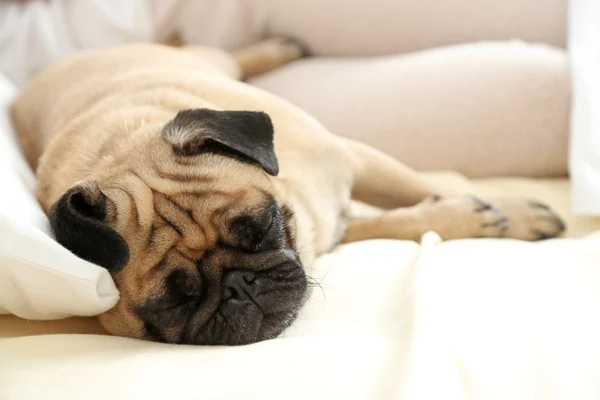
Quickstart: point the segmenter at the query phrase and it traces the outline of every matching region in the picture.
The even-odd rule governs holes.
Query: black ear
[[[120,270],[127,264],[129,257],[129,249],[123,237],[108,225],[106,220],[110,209],[114,209],[114,204],[99,188],[95,182],[88,182],[72,188],[63,195],[51,208],[49,214],[50,225],[58,242],[77,256],[107,269],[111,272],[116,272]]]
[[[167,141],[171,143],[176,154],[186,156],[198,155],[215,144],[224,147],[247,161],[259,164],[269,175],[277,175],[279,169],[273,143],[274,131],[270,117],[265,113],[261,112],[239,111],[218,111],[207,109],[192,109],[179,112],[174,119],[165,126],[163,134]]]

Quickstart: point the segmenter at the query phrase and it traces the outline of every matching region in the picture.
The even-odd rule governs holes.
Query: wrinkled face
[[[115,334],[176,343],[209,344],[243,344],[276,337],[294,320],[306,290],[306,277],[294,248],[292,215],[284,205],[279,205],[273,196],[263,186],[231,178],[226,180],[218,179],[205,190],[201,189],[192,193],[167,193],[152,189],[152,198],[141,202],[153,202],[154,214],[149,230],[139,228],[133,220],[124,236],[130,250],[130,260],[122,271],[113,274],[121,294],[119,305],[99,318],[107,330]],[[132,198],[140,197],[139,193],[130,192]]]
[[[306,294],[307,280],[295,247],[295,229],[292,211],[280,200],[269,174],[277,174],[277,164],[272,147],[272,129],[268,117],[261,113],[240,113],[191,110],[180,114],[165,127],[164,135],[148,145],[110,176],[100,182],[86,182],[70,190],[51,209],[50,220],[58,241],[79,256],[109,269],[120,291],[120,300],[114,308],[100,316],[100,321],[109,332],[117,335],[173,343],[220,345],[245,344],[272,338],[280,334],[295,318]]]

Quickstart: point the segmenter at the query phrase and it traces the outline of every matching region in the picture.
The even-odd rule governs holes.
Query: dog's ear
[[[165,126],[163,134],[166,139],[173,147],[174,152],[181,156],[191,156],[206,152],[214,151],[232,155],[243,160],[258,164],[262,167],[264,171],[274,176],[278,174],[278,161],[275,154],[273,141],[274,133],[273,126],[270,118],[266,113],[246,111],[218,111],[207,109],[192,109],[179,112],[174,119]]]
[[[108,225],[107,221],[110,212],[114,215],[115,206],[112,200],[104,193],[100,189],[95,182],[86,182],[70,189],[52,206],[49,215],[50,224],[58,242],[77,256],[107,269],[111,272],[116,272],[120,270],[127,264],[129,257],[129,249],[123,237]]]

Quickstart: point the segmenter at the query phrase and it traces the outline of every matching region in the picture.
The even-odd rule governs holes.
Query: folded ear
[[[177,155],[190,156],[199,154],[208,150],[215,150],[214,145],[224,148],[245,160],[258,164],[270,175],[278,175],[278,162],[275,154],[273,141],[274,133],[273,126],[270,118],[266,113],[245,111],[218,111],[207,109],[191,109],[179,112],[174,119],[167,124],[163,131],[163,135],[172,146]]]
[[[114,210],[115,206],[111,199],[103,193],[95,182],[88,182],[69,189],[51,208],[49,214],[50,225],[58,242],[77,256],[107,269],[111,272],[116,272],[120,270],[127,264],[129,257],[129,249],[123,237],[108,225],[107,220],[110,210]]]

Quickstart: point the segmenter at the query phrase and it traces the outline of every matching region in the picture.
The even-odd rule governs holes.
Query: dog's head
[[[271,177],[279,172],[273,144],[273,129],[270,118],[265,113],[195,109],[181,112],[162,129],[162,133],[137,148],[136,152],[116,162],[120,167],[99,181],[86,181],[70,189],[50,208],[50,222],[58,241],[75,254],[109,270],[120,292],[120,299],[115,307],[99,317],[103,326],[112,334],[172,343],[233,345],[250,343],[278,336],[294,320],[307,291],[307,279],[295,248],[295,227],[292,212],[280,199]]]

